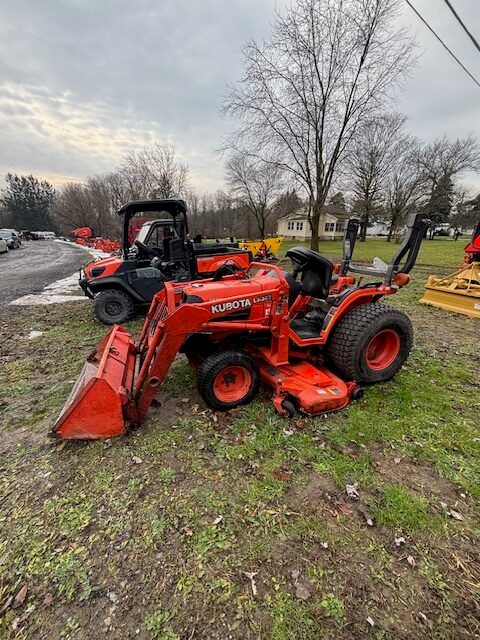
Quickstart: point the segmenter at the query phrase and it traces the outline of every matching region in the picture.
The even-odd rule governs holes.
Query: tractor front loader
[[[406,237],[391,263],[381,268],[352,266],[351,259],[359,224],[351,219],[345,232],[343,261],[337,265],[314,251],[299,246],[286,252],[293,268],[287,273],[280,265],[251,264],[246,271],[239,269],[232,274],[228,265],[222,266],[211,279],[187,283],[168,283],[155,295],[138,342],[120,326],[115,326],[90,356],[53,429],[53,436],[70,439],[98,439],[122,434],[129,425],[138,426],[145,416],[177,354],[184,353],[197,371],[197,384],[201,396],[212,409],[222,411],[250,402],[257,392],[260,381],[273,389],[273,404],[280,415],[291,416],[296,412],[314,414],[341,409],[364,392],[361,385],[390,379],[399,371],[408,356],[412,343],[412,328],[408,316],[378,301],[384,296],[394,294],[409,281],[408,273],[414,265],[424,232],[424,216],[418,214],[410,218]],[[355,274],[377,278],[376,282],[365,282]]]

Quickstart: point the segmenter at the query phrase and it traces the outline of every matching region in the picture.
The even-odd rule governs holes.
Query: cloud
[[[31,172],[59,183],[66,179],[82,180],[85,176],[114,169],[128,149],[153,141],[174,143],[181,159],[189,165],[193,185],[202,192],[224,186],[223,163],[213,154],[229,124],[218,115],[227,83],[236,81],[241,73],[241,46],[247,39],[267,37],[275,6],[283,7],[283,0],[135,0],[4,0],[0,6],[0,175],[8,171]],[[403,20],[415,25],[424,52],[419,66],[396,105],[408,115],[410,131],[427,140],[439,135],[460,136],[471,132],[479,136],[479,90],[411,13],[404,10]],[[480,56],[439,0],[416,0],[416,5],[474,72]],[[465,0],[461,8],[463,18],[473,29],[477,23],[477,0]]]

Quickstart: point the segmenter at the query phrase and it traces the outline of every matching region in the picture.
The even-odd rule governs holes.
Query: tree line
[[[460,180],[465,172],[480,170],[480,148],[477,140],[469,136],[451,141],[444,136],[426,144],[406,131],[406,117],[393,111],[398,94],[417,63],[416,43],[410,32],[397,21],[401,0],[295,0],[281,13],[276,14],[270,36],[260,43],[252,41],[244,45],[242,78],[230,87],[222,109],[232,123],[231,134],[225,137],[219,150],[225,157],[226,189],[213,194],[197,194],[188,183],[188,167],[179,160],[172,145],[155,144],[128,153],[118,168],[104,175],[94,176],[81,183],[69,183],[57,194],[48,183],[29,176],[8,176],[0,201],[0,218],[15,227],[32,226],[36,214],[40,227],[50,223],[65,232],[77,226],[91,225],[98,235],[118,235],[120,226],[115,213],[126,201],[142,198],[181,196],[187,200],[191,215],[191,232],[209,236],[263,237],[275,231],[278,218],[304,207],[312,231],[311,246],[317,250],[319,226],[325,205],[334,200],[361,221],[361,239],[365,239],[368,226],[380,218],[389,224],[389,240],[401,230],[410,211],[425,211],[432,221],[430,235],[441,222],[449,222],[457,230],[470,225],[479,214],[479,197],[464,192]]]

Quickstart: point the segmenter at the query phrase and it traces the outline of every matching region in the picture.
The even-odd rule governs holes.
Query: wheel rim
[[[244,367],[236,365],[225,367],[216,377],[213,384],[213,391],[218,400],[222,402],[229,403],[239,401],[245,397],[252,385],[252,374]]]
[[[385,329],[376,334],[371,340],[367,347],[366,356],[366,362],[369,368],[375,370],[381,370],[386,368],[392,364],[399,354],[400,348],[400,338],[397,332],[392,329]]]
[[[122,305],[116,301],[109,301],[105,306],[105,310],[108,315],[113,316],[117,316],[121,313],[122,309]]]

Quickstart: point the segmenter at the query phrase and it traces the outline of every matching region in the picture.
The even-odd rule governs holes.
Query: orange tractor
[[[274,406],[281,415],[292,416],[297,411],[307,414],[316,414],[341,409],[364,393],[361,385],[388,380],[398,372],[406,360],[412,345],[412,325],[404,312],[380,303],[382,297],[392,295],[409,282],[408,273],[414,265],[425,230],[424,215],[416,214],[409,219],[406,237],[390,264],[382,268],[354,266],[351,259],[358,231],[358,221],[350,220],[345,231],[343,260],[337,265],[319,254],[303,247],[292,248],[286,254],[293,265],[288,273],[281,266],[253,262],[246,270],[224,263],[211,279],[185,283],[168,283],[155,295],[138,342],[120,326],[115,325],[90,356],[53,429],[55,437],[70,439],[94,439],[112,437],[124,433],[128,425],[138,426],[145,416],[177,354],[184,353],[197,371],[198,389],[206,404],[216,411],[228,410],[251,401],[257,392],[260,381],[272,389]],[[368,276],[377,281],[364,283],[357,275]]]

